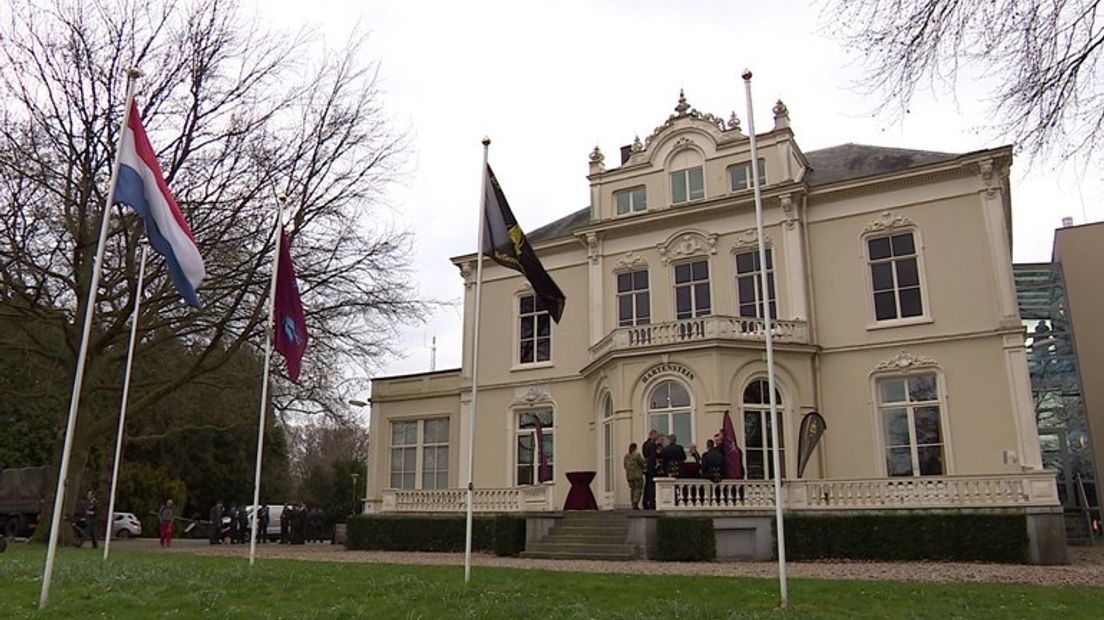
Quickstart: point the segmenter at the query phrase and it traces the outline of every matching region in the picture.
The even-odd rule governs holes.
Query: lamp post
[[[359,478],[359,473],[353,472],[351,475],[353,483],[353,500],[354,510],[356,514],[361,512],[360,505],[359,507],[360,502],[357,497],[357,491],[358,487],[357,482]]]

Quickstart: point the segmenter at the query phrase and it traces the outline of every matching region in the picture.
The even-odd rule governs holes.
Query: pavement
[[[1076,586],[1104,588],[1104,544],[1091,547],[1070,547],[1071,564],[1063,566],[1043,566],[952,562],[874,562],[841,560],[788,563],[787,572],[791,578],[951,582],[1028,584],[1046,586]],[[778,578],[777,562],[705,562],[687,563],[646,561],[614,562],[586,560],[545,560],[499,557],[489,554],[473,554],[472,566],[599,573],[726,576],[733,577]],[[257,545],[257,558],[308,561],[419,565],[464,565],[463,553],[394,552],[384,551],[350,551],[339,545],[312,543],[294,546],[268,543]],[[211,545],[205,540],[177,539],[170,548],[160,549],[166,553],[185,553],[205,556],[248,557],[248,545]],[[113,548],[159,550],[156,538],[112,542]]]

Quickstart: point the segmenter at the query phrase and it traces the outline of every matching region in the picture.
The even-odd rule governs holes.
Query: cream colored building
[[[1058,508],[1053,474],[1042,471],[1021,323],[1011,268],[1010,147],[958,154],[848,144],[806,153],[798,146],[785,105],[776,104],[772,130],[758,135],[776,350],[785,504],[788,510],[1022,508],[1045,512]],[[533,292],[520,275],[485,260],[474,474],[478,511],[555,511],[564,504],[567,471],[596,471],[591,487],[601,508],[627,508],[630,494],[620,462],[629,442],[642,442],[650,428],[677,433],[683,446],[696,443],[702,451],[730,411],[749,474],[746,501],[722,506],[687,492],[689,481],[659,480],[659,510],[761,511],[774,503],[769,479],[764,351],[749,144],[735,117],[726,121],[691,108],[681,96],[674,112],[645,139],[622,149],[620,165],[612,168],[597,147],[589,156],[589,205],[528,234],[542,261],[568,299],[559,325],[534,306]],[[474,306],[474,254],[453,258],[465,287],[463,368],[373,380],[372,442],[367,511],[462,511],[466,478]],[[797,429],[804,413],[822,412],[828,428],[801,481],[796,478]],[[554,475],[552,482],[533,484],[534,416],[539,416]]]

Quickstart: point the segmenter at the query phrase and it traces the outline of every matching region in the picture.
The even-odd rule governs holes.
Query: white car
[[[124,512],[114,512],[113,529],[113,537],[120,539],[127,539],[141,536],[142,532],[142,527],[140,522],[134,513]]]

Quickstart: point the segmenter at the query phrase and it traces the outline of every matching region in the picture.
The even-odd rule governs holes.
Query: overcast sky
[[[694,108],[726,118],[734,109],[747,126],[741,71],[753,69],[757,128],[761,132],[771,127],[771,106],[780,96],[787,104],[798,145],[808,151],[849,142],[962,153],[1005,143],[987,130],[985,91],[974,83],[957,93],[920,97],[904,118],[872,116],[873,101],[856,90],[862,66],[824,32],[818,11],[808,0],[777,0],[770,2],[624,0],[520,2],[446,2],[320,0],[259,2],[261,18],[279,30],[314,24],[331,46],[341,46],[356,25],[371,33],[365,57],[379,60],[386,109],[397,125],[412,133],[411,175],[391,193],[394,219],[417,234],[412,268],[423,296],[460,301],[463,283],[448,257],[474,250],[480,186],[481,138],[491,136],[490,160],[522,228],[529,231],[588,204],[587,155],[597,144],[615,165],[619,147],[648,134],[671,113],[681,87]],[[1049,261],[1053,230],[1067,214],[1078,223],[1104,218],[1104,209],[1096,201],[1101,185],[1099,178],[1080,179],[1080,168],[1041,161],[1031,166],[1023,156],[1014,163],[1012,174],[1015,260]],[[461,353],[461,317],[458,309],[438,312],[426,325],[404,328],[400,347],[406,357],[384,362],[381,375],[429,370],[428,338],[437,337],[437,369],[459,366]]]

